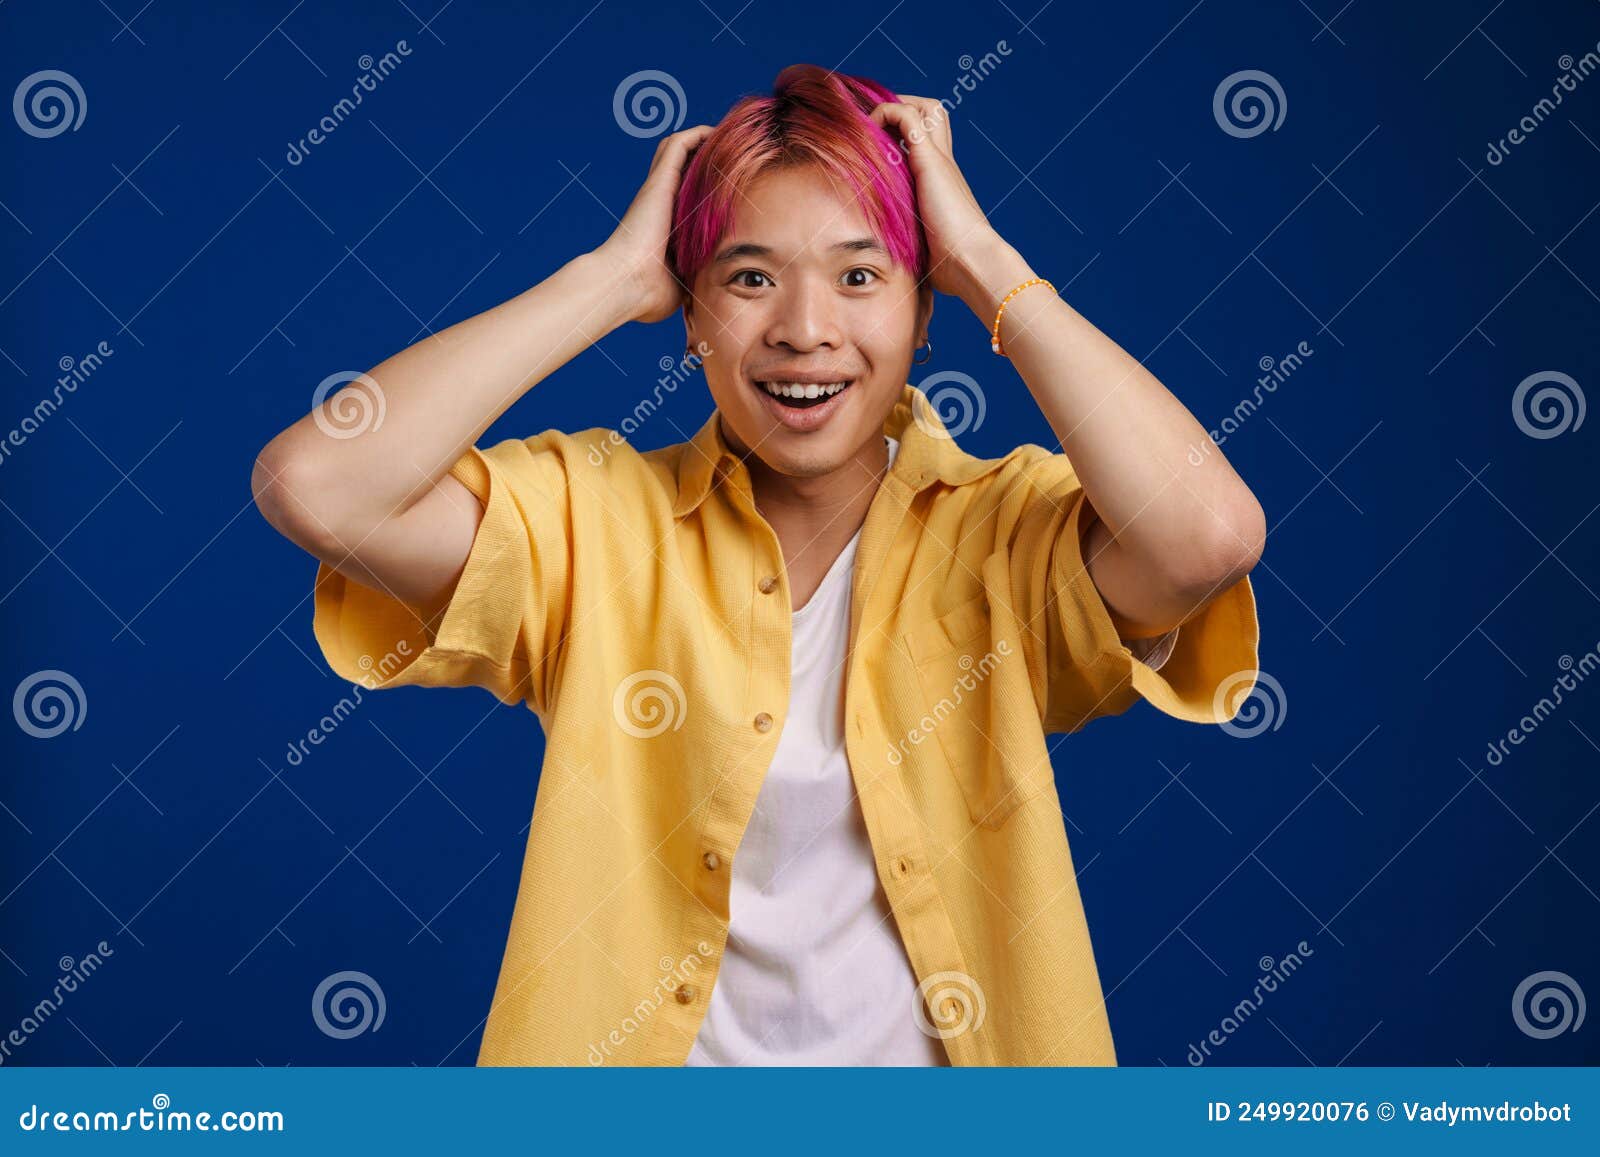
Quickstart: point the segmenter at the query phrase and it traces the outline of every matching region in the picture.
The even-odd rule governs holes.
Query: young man
[[[944,109],[863,80],[796,65],[780,74],[773,96],[743,99],[714,131],[703,125],[663,139],[647,179],[613,237],[522,295],[393,356],[351,388],[381,393],[385,421],[349,437],[316,412],[274,438],[257,461],[255,489],[265,517],[318,559],[314,632],[335,671],[369,686],[479,685],[538,714],[547,750],[508,942],[479,1064],[1115,1064],[1115,1054],[1044,738],[1146,699],[1169,716],[1222,722],[1254,681],[1258,624],[1248,578],[1266,536],[1260,506],[1214,446],[1195,466],[1188,456],[1207,434],[1154,377],[1051,291],[987,222],[955,164]],[[680,308],[717,408],[692,440],[643,453],[603,428],[473,445],[521,394],[619,324],[664,320]],[[992,461],[966,455],[907,373],[926,336],[936,289],[970,305],[1045,415],[1066,453],[1026,444]],[[996,386],[986,405],[1016,404]]]

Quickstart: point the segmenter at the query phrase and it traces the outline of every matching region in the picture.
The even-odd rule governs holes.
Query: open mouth
[[[782,406],[793,409],[809,409],[823,404],[843,393],[853,384],[853,379],[829,383],[806,383],[775,381],[754,381],[756,387]]]

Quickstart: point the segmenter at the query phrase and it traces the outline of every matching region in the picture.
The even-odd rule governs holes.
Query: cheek
[[[718,381],[732,383],[741,382],[750,358],[750,335],[733,326],[719,330],[708,339],[708,344],[712,345],[714,353],[708,367]]]
[[[744,351],[759,343],[766,324],[762,305],[721,292],[713,286],[708,295],[701,298],[701,319],[699,328],[705,331],[703,337],[715,348],[725,351],[734,358],[742,357]]]
[[[902,308],[886,308],[865,311],[860,319],[860,324],[854,327],[854,342],[859,352],[877,369],[892,367],[907,361],[911,355],[914,314]]]

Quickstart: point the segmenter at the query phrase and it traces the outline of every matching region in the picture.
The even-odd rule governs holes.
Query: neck
[[[776,532],[789,568],[820,562],[825,570],[860,528],[886,474],[888,465],[888,447],[881,434],[872,438],[836,470],[820,475],[800,477],[778,473],[752,454],[747,459],[756,506]]]

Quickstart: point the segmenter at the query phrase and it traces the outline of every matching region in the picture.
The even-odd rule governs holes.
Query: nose
[[[790,278],[782,291],[773,298],[774,311],[767,329],[766,339],[769,345],[785,347],[799,353],[820,349],[838,350],[842,344],[837,315],[837,299],[826,279],[801,274]]]

